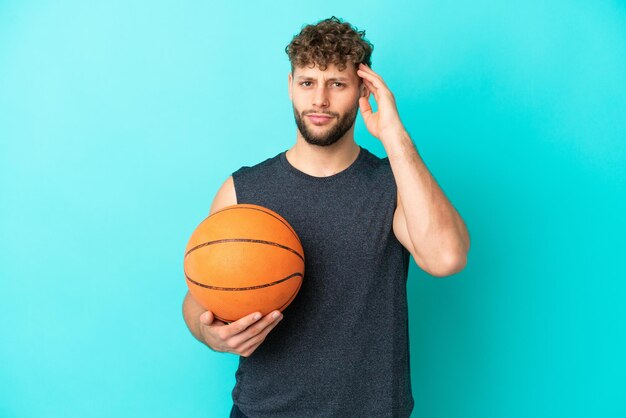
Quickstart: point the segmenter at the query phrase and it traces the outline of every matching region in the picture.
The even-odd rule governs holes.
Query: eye
[[[309,86],[311,82],[312,81],[304,81],[300,83],[300,85],[305,87],[309,87]]]
[[[344,85],[344,83],[338,82],[334,82],[332,83],[338,87],[343,87]]]

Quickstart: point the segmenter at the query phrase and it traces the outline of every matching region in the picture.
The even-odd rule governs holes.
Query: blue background
[[[193,338],[182,320],[181,306],[186,287],[182,272],[183,251],[192,230],[208,213],[214,193],[232,171],[276,155],[295,143],[295,126],[287,91],[288,59],[283,49],[303,25],[336,15],[364,30],[374,46],[373,66],[395,94],[401,117],[428,167],[464,219],[473,238],[467,268],[448,278],[429,277],[412,262],[408,281],[414,417],[626,417],[626,330],[624,246],[626,202],[626,4],[618,1],[421,1],[371,2],[353,1],[283,2],[0,1],[0,417],[227,417],[237,357],[211,351]],[[367,132],[359,115],[356,130],[357,143],[384,157],[383,146]]]

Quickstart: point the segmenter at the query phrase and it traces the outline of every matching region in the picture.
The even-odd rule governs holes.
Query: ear
[[[292,76],[291,72],[289,72],[288,77],[288,92],[290,100],[292,101]]]
[[[369,97],[369,90],[363,81],[361,81],[360,92],[360,96],[363,97]]]

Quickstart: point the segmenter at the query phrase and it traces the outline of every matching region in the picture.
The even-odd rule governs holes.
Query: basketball
[[[265,315],[274,310],[284,310],[293,300],[299,291],[304,275],[304,253],[299,237],[287,221],[275,212],[262,206],[247,204],[239,204],[226,207],[212,214],[199,224],[189,239],[184,256],[184,272],[190,293],[204,308],[210,311],[221,321],[231,322],[257,311]]]

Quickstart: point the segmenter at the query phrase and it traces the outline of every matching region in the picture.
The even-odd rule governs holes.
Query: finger
[[[378,78],[384,85],[384,82],[381,76],[370,68],[370,67],[365,64],[361,64],[357,70],[357,72],[360,71],[362,71],[368,74],[372,77]]]
[[[376,99],[378,90],[370,81],[363,79],[363,81],[369,92],[370,92],[375,95],[374,96]]]
[[[361,72],[368,75],[371,78],[375,78],[381,80],[379,81],[383,81],[382,77],[377,73],[367,66],[363,64],[357,69],[357,73]]]
[[[244,317],[227,325],[223,331],[222,330],[224,339],[228,339],[244,331],[249,327],[258,321],[262,316],[260,312],[255,312]]]
[[[376,94],[384,91],[388,89],[386,85],[383,84],[385,83],[376,82],[376,80],[362,78],[364,83],[372,93],[376,96]]]
[[[373,94],[377,104],[386,103],[392,103],[395,107],[395,98],[389,89],[385,88],[376,88],[370,83],[364,80],[364,84],[371,90]]]
[[[372,109],[371,104],[370,104],[368,99],[362,96],[359,100],[359,106],[362,116],[365,121],[367,121],[372,113]]]
[[[215,317],[213,313],[209,311],[205,311],[200,317],[200,319],[201,325],[209,327],[223,326],[227,324],[226,323],[216,318]]]
[[[229,340],[228,343],[231,347],[239,347],[242,345],[247,343],[247,341],[253,338],[261,333],[268,327],[272,326],[276,323],[282,318],[282,314],[278,311],[273,311],[253,326],[250,326],[247,330],[236,335]],[[274,313],[278,313],[278,317],[274,317]]]
[[[376,88],[387,88],[385,83],[383,81],[379,76],[372,74],[360,69],[361,70],[357,70],[357,75],[358,75],[366,81],[368,81],[373,84]]]
[[[282,316],[275,320],[275,321],[265,328],[258,334],[242,344],[240,351],[243,354],[249,355],[257,349],[258,347],[265,339],[271,330],[272,330],[276,327],[282,318]]]
[[[212,312],[210,311],[206,311],[202,313],[200,317],[200,322],[204,325],[208,326],[209,324],[210,326],[214,319],[214,316]]]
[[[367,106],[365,107],[369,106],[369,102],[370,94],[373,94],[374,96],[374,101],[375,99],[377,104],[378,102],[378,93],[374,87],[372,87],[372,85],[365,84],[365,86],[369,92],[367,95],[367,97],[362,97],[359,99],[365,99],[365,102],[362,102]]]

